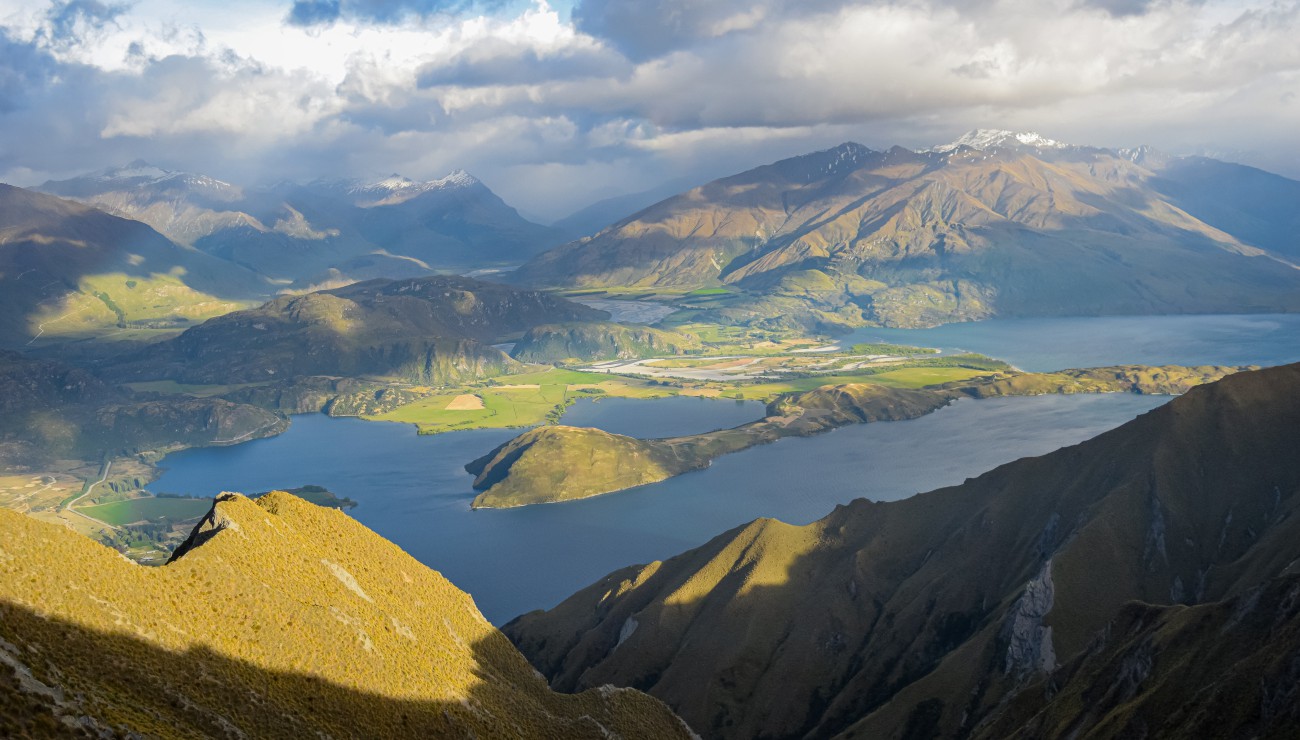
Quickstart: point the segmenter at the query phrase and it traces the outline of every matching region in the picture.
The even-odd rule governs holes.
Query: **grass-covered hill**
[[[239,383],[275,381],[302,376],[383,376],[433,384],[506,373],[521,366],[489,344],[543,323],[606,319],[608,314],[548,294],[519,290],[463,277],[441,276],[401,280],[375,280],[303,295],[280,297],[259,307],[218,317],[132,355],[107,371],[115,378],[138,380],[171,379],[189,383]]]
[[[0,735],[7,737],[272,737],[687,738],[690,731],[659,702],[636,691],[604,687],[573,696],[552,693],[508,640],[481,616],[469,595],[338,510],[321,508],[279,491],[253,501],[234,494],[223,495],[177,557],[164,567],[143,568],[78,534],[0,509]]]
[[[1300,463],[1293,430],[1300,428],[1300,364],[1237,374],[1198,388],[1110,432],[1078,445],[1002,466],[965,483],[895,502],[856,501],[805,527],[758,519],[675,558],[616,571],[548,612],[525,614],[503,629],[557,689],[569,691],[606,683],[640,688],[666,701],[695,728],[712,737],[1288,737],[1300,721],[1294,690],[1299,649]]]
[[[848,142],[829,150],[787,159],[697,187],[642,210],[589,237],[551,250],[522,267],[515,278],[529,285],[680,290],[727,286],[738,294],[709,314],[715,320],[772,324],[921,326],[999,316],[1300,311],[1300,271],[1294,268],[1294,205],[1283,197],[1257,199],[1259,171],[1210,183],[1185,167],[1117,151],[1080,147],[1044,148],[1020,145],[943,147],[936,151],[874,150]]]
[[[271,287],[253,272],[189,247],[177,245],[143,223],[111,215],[80,203],[0,184],[0,347],[133,331],[177,330],[246,305],[249,299],[268,296]]]
[[[511,356],[520,361],[536,363],[555,363],[568,360],[596,361],[679,355],[702,348],[701,340],[691,335],[644,326],[592,321],[579,323],[549,324],[534,327],[527,331],[511,351]]]

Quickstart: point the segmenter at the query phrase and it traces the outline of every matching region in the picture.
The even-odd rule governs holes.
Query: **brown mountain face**
[[[1299,655],[1300,461],[1293,430],[1300,427],[1300,364],[1238,374],[1200,388],[1091,441],[1003,466],[963,484],[891,503],[856,501],[805,527],[760,519],[672,559],[617,571],[551,610],[521,616],[503,630],[560,691],[608,683],[639,688],[663,699],[697,730],[709,737],[1022,737],[1169,736],[1208,722],[1230,736],[1286,737],[1300,720],[1293,697]]]
[[[0,295],[0,345],[15,346],[71,334],[87,335],[139,325],[175,324],[179,326],[241,307],[239,301],[271,293],[264,280],[245,269],[190,248],[179,246],[142,223],[118,217],[72,201],[0,184],[0,278],[5,286]]]
[[[255,309],[236,312],[207,321],[170,340],[151,345],[106,371],[117,379],[169,378],[194,383],[237,383],[280,380],[302,376],[392,376],[416,382],[439,383],[506,373],[521,366],[489,343],[542,323],[606,319],[609,314],[553,296],[454,276],[442,276],[395,281],[375,280],[326,291],[278,298]]]
[[[1264,216],[1221,214],[1214,227],[1179,207],[1204,192],[1187,185],[1178,197],[1165,194],[1177,181],[1110,150],[1075,147],[1047,149],[1017,146],[914,152],[897,147],[882,153],[849,142],[833,149],[785,160],[701,186],[658,203],[594,235],[547,252],[521,268],[517,279],[536,285],[575,287],[646,286],[689,289],[727,285],[744,292],[743,298],[715,312],[715,319],[786,323],[780,314],[797,309],[800,323],[916,326],[994,316],[1073,315],[1300,310],[1300,273],[1291,263],[1293,251],[1276,249],[1278,241],[1253,238],[1271,230],[1244,228]]]
[[[467,594],[340,511],[318,507],[281,491],[253,501],[233,493],[222,495],[179,553],[165,567],[141,567],[76,533],[3,509],[0,515],[0,737],[351,737],[688,738],[691,733],[664,705],[640,692],[605,687],[573,696],[552,693],[508,641],[482,617]]]

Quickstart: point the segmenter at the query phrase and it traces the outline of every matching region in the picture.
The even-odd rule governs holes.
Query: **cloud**
[[[419,71],[418,84],[422,87],[448,86],[467,87],[537,84],[582,79],[623,77],[632,71],[633,66],[621,56],[607,49],[596,46],[582,47],[578,46],[568,47],[549,53],[523,44],[490,41],[473,46],[446,62],[426,65]]]
[[[348,3],[316,0],[296,25],[285,23],[285,4],[228,20],[223,15],[141,16],[143,3],[125,12],[103,5],[61,3],[39,7],[0,28],[0,177],[32,183],[142,158],[239,182],[380,174],[436,177],[458,166],[472,170],[513,205],[554,216],[596,199],[682,177],[699,181],[852,138],[873,147],[933,145],[977,126],[1036,129],[1057,139],[1107,146],[1151,143],[1175,151],[1254,151],[1233,156],[1300,175],[1300,146],[1291,130],[1300,113],[1300,3],[1174,0],[1122,4],[1108,0],[898,0],[852,3],[835,0],[720,2],[584,0],[569,17],[542,2],[517,12],[503,5],[438,2]]]
[[[47,25],[44,33],[53,46],[67,46],[83,42],[87,36],[101,32],[114,23],[116,19],[128,11],[129,6],[125,4],[108,4],[92,0],[63,0],[52,4],[47,14]]]
[[[413,16],[421,17],[442,14],[460,14],[470,12],[494,12],[508,4],[509,0],[295,0],[286,19],[287,24],[302,27],[329,25],[341,19],[350,19],[389,24],[401,22]]]

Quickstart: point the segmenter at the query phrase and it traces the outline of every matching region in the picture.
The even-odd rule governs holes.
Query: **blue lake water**
[[[804,524],[857,497],[892,500],[960,481],[1022,456],[1040,454],[1087,439],[1169,400],[1164,397],[1109,395],[964,400],[918,420],[847,427],[818,437],[785,440],[718,459],[710,468],[637,489],[578,502],[503,510],[470,511],[471,479],[461,466],[517,434],[517,430],[476,430],[420,437],[412,426],[310,415],[295,417],[288,433],[232,447],[188,450],[166,457],[167,471],[148,488],[155,492],[213,495],[223,490],[258,491],[317,483],[359,502],[352,515],[471,593],[487,617],[498,624],[531,609],[546,608],[618,567],[669,557],[761,515]],[[1300,359],[1300,316],[1181,316],[1165,317],[1012,320],[953,325],[927,330],[860,330],[856,341],[890,341],[978,351],[1036,370],[1131,362],[1203,364],[1277,364]],[[578,402],[565,416],[565,422],[645,437],[695,433],[739,424],[762,416],[761,404],[687,398],[644,401],[617,399]]]
[[[956,482],[1021,456],[1041,453],[1091,437],[1169,399],[1115,394],[962,401],[919,420],[848,427],[816,438],[790,439],[720,458],[710,468],[648,486],[583,501],[505,510],[470,511],[471,478],[460,466],[519,433],[515,430],[476,430],[420,437],[411,426],[314,415],[297,416],[286,434],[231,447],[186,450],[166,457],[167,471],[149,487],[151,491],[210,496],[225,490],[249,492],[317,483],[360,503],[350,514],[471,593],[486,616],[497,624],[531,609],[547,607],[618,567],[669,557],[761,515],[804,524],[827,514],[835,505],[863,496],[887,501]],[[648,424],[666,424],[654,409],[663,402],[608,399],[594,405],[603,415],[623,412]],[[718,405],[719,414],[735,414],[733,402],[687,400]]]
[[[946,325],[922,330],[863,328],[836,340],[845,347],[854,342],[887,342],[977,352],[1009,362],[1023,370],[1047,371],[1067,368],[1121,364],[1179,364],[1276,365],[1300,361],[1300,314],[1270,315],[1202,315],[1072,318],[1004,319]]]

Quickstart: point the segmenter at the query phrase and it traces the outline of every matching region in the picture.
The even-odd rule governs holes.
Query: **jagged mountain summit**
[[[1300,468],[1293,431],[1300,425],[1300,364],[1238,374],[1196,389],[1135,420],[1081,444],[1008,464],[958,485],[894,502],[855,501],[804,527],[759,519],[674,558],[616,571],[549,611],[526,614],[502,628],[555,688],[568,691],[609,683],[642,689],[664,700],[699,732],[717,738],[1293,737],[1300,720],[1295,694],[1300,667]]]
[[[4,509],[0,515],[0,737],[349,737],[690,738],[690,730],[659,702],[639,692],[605,687],[575,696],[553,694],[506,639],[482,617],[469,595],[340,511],[318,507],[281,491],[256,500],[225,493],[167,565],[150,569],[130,563],[114,551],[66,529]]]
[[[781,161],[700,186],[657,203],[590,236],[549,251],[519,269],[514,280],[536,286],[595,288],[629,286],[678,291],[725,286],[737,295],[705,316],[718,321],[827,328],[871,324],[914,326],[1004,316],[1300,311],[1300,246],[1293,237],[1300,184],[1254,169],[1218,162],[1064,144],[1035,133],[977,130],[948,145],[918,152],[896,147],[882,152],[854,143]]]

